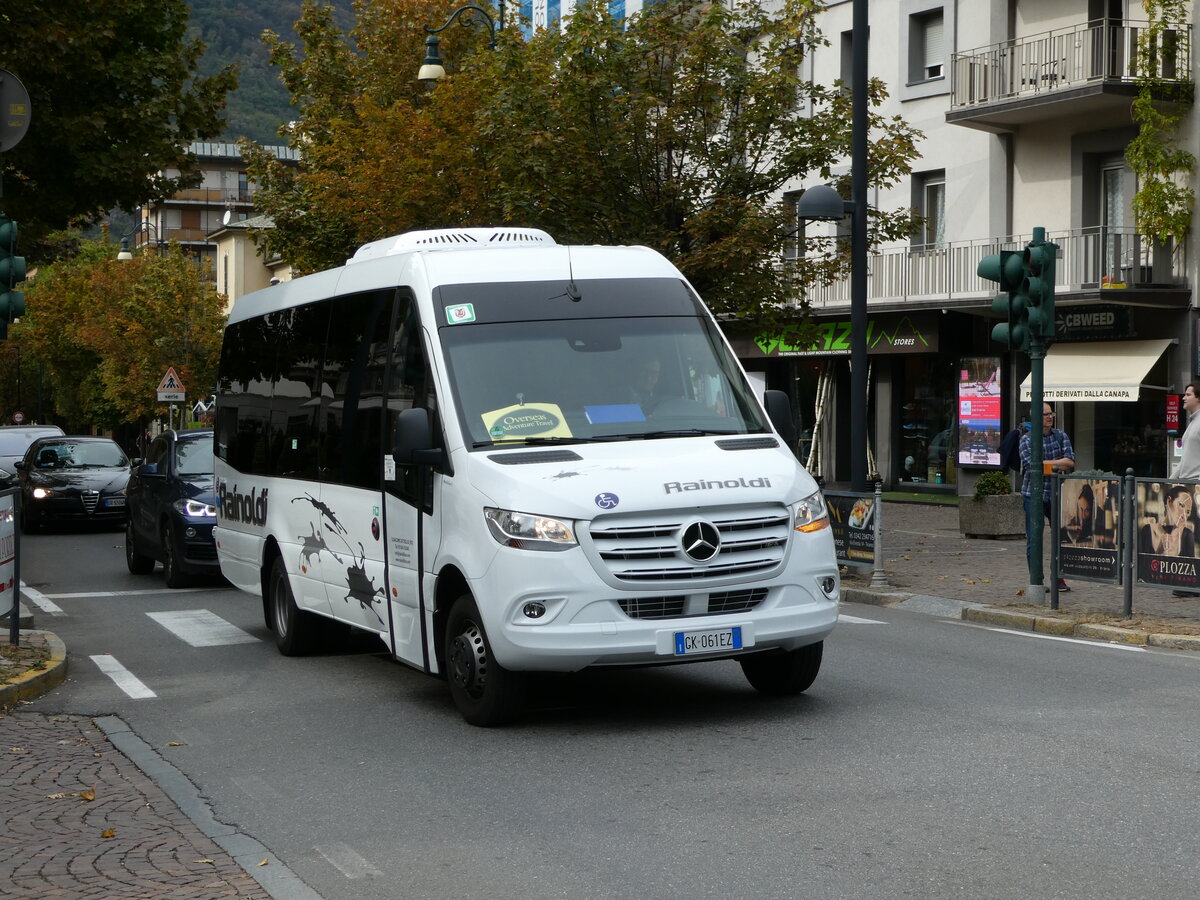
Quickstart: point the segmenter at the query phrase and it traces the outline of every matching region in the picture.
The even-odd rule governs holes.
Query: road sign
[[[162,379],[157,390],[157,398],[159,402],[183,402],[185,398],[185,387],[173,367],[169,367]]]
[[[29,126],[30,114],[30,98],[23,84],[10,72],[0,69],[0,153],[12,149],[24,136]]]
[[[12,414],[11,418],[13,423],[17,425],[21,425],[25,422],[26,418],[23,412],[18,410]]]

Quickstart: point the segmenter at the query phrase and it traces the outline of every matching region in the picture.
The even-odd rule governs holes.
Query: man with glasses
[[[1049,403],[1044,403],[1042,420],[1043,470],[1070,473],[1075,467],[1074,451],[1070,439],[1064,431],[1055,427],[1055,415]],[[1031,438],[1029,433],[1021,437],[1019,449],[1023,473],[1021,490],[1025,511],[1027,542],[1027,560],[1031,566],[1035,550],[1030,539],[1032,533],[1031,508]],[[1043,512],[1048,522],[1051,516],[1051,479],[1047,478],[1043,480]],[[1060,592],[1071,591],[1064,579],[1058,578],[1058,588]],[[1036,552],[1041,553],[1043,548],[1037,547]]]

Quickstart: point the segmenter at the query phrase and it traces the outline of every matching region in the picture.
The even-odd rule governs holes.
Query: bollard
[[[882,517],[882,482],[875,482],[874,540],[874,567],[869,587],[890,587],[883,566],[883,534],[881,521]]]

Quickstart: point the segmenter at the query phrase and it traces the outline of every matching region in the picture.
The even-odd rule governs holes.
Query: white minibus
[[[645,247],[563,246],[536,228],[464,228],[408,233],[362,246],[345,265],[247,294],[236,301],[223,338],[215,426],[218,555],[222,572],[237,588],[261,597],[265,621],[284,655],[303,655],[346,626],[376,633],[396,659],[446,680],[461,715],[475,725],[501,724],[522,710],[524,688],[535,673],[736,659],[753,688],[770,695],[807,690],[819,671],[823,642],[836,623],[841,583],[823,494],[784,440],[791,417],[786,396],[769,390],[760,401],[702,300],[670,262]]]

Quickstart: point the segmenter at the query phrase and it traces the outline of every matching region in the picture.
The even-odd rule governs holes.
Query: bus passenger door
[[[433,663],[434,653],[428,628],[431,600],[423,595],[423,560],[434,559],[440,539],[438,521],[434,513],[436,476],[428,466],[397,465],[389,452],[395,418],[401,411],[415,407],[430,409],[437,436],[441,434],[437,413],[437,404],[422,331],[412,296],[403,288],[399,293],[393,334],[389,375],[384,457],[384,492],[388,599],[391,615],[393,653],[399,660],[428,670]]]

